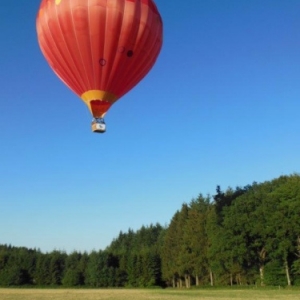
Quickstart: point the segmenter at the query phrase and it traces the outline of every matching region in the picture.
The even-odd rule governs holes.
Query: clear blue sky
[[[104,135],[93,134],[90,130],[91,117],[85,105],[55,77],[41,54],[36,39],[35,20],[40,0],[19,0],[3,2],[0,9],[0,81],[1,89],[0,112],[0,242],[50,251],[54,249],[86,251],[104,249],[120,232],[159,222],[166,225],[183,202],[188,202],[199,194],[214,193],[217,184],[224,189],[272,179],[278,176],[300,171],[300,0],[205,0],[199,1],[155,0],[164,20],[164,46],[155,67],[140,84],[112,107],[106,117],[107,131]]]

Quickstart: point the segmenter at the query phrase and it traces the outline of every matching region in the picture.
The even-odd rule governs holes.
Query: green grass
[[[82,289],[0,289],[0,299],[3,300],[103,300],[143,300],[147,299],[152,300],[186,300],[190,299],[205,300],[212,300],[216,299],[225,300],[241,300],[245,299],[258,300],[262,299],[263,300],[300,300],[300,289],[273,289],[204,289],[180,290],[172,289],[160,290],[120,289],[95,289],[90,290]]]

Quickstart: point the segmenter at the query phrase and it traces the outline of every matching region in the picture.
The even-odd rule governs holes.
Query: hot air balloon
[[[93,117],[92,128],[94,132],[105,132],[106,128],[104,116],[113,104],[143,79],[153,66],[158,56],[162,46],[162,34],[163,28],[162,19],[153,0],[42,0],[37,17],[36,23],[38,43],[45,58],[55,73],[73,92],[79,96],[89,109]]]

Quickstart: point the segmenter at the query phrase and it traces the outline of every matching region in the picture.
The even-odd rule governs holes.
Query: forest
[[[87,253],[76,252],[68,253],[56,250],[44,254],[38,249],[31,249],[0,244],[0,286],[35,286],[96,287],[160,287],[189,288],[193,286],[223,286],[244,285],[269,286],[273,285],[282,286],[300,285],[300,174],[292,174],[261,183],[254,182],[244,187],[229,188],[223,190],[217,185],[215,194],[206,196],[202,194],[188,203],[184,203],[174,214],[168,225],[151,224],[134,231],[130,229],[125,232],[121,231],[106,249]]]

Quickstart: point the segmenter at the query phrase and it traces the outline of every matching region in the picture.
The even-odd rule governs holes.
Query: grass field
[[[3,300],[100,300],[104,299],[111,300],[143,300],[147,299],[152,300],[186,300],[190,299],[205,300],[213,300],[217,299],[224,300],[241,300],[245,299],[252,300],[274,300],[300,300],[300,290],[292,289],[219,289],[208,289],[186,290],[175,290],[171,289],[163,290],[152,290],[118,289],[81,290],[79,289],[0,289],[0,299]]]

